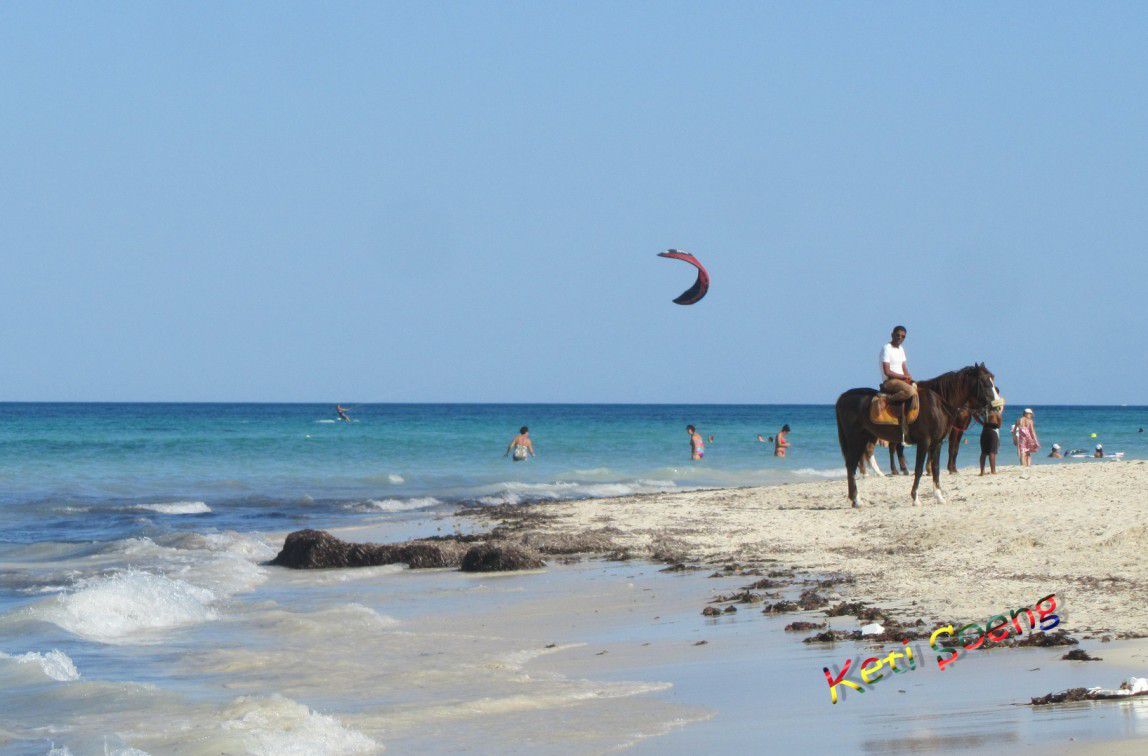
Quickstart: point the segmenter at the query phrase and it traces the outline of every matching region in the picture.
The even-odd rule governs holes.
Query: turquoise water
[[[811,480],[842,474],[832,407],[817,405],[354,405],[351,423],[335,422],[331,405],[217,404],[2,404],[0,414],[0,541],[103,540],[176,529],[245,531],[335,525],[372,515],[394,515],[462,503],[486,504]],[[1097,440],[1131,458],[1148,456],[1148,435],[1137,430],[1148,423],[1148,409],[1141,407],[1036,407],[1037,429],[1046,450],[1056,440],[1066,449],[1092,449]],[[529,424],[539,455],[528,463],[513,463],[502,456],[507,443],[520,425]],[[790,457],[777,460],[755,435],[771,435],[786,422],[792,427]],[[686,423],[715,438],[701,463],[689,461]],[[959,463],[976,463],[978,426],[974,426]],[[1003,463],[1016,461],[1006,433],[1002,446]],[[1009,408],[1005,428],[1016,416]]]
[[[567,674],[523,675],[523,664],[556,641],[577,649],[598,630],[571,631],[559,610],[532,616],[541,623],[534,638],[496,627],[503,599],[537,610],[538,586],[574,603],[601,603],[598,566],[505,578],[390,566],[346,571],[292,571],[264,565],[279,549],[283,532],[304,527],[371,526],[349,537],[381,541],[452,528],[451,520],[435,518],[455,506],[814,480],[843,476],[831,406],[359,405],[352,408],[353,423],[336,423],[330,405],[0,404],[0,751],[19,753],[124,753],[127,746],[194,753],[369,753],[388,740],[418,752],[504,742],[510,732],[530,744],[557,719],[578,714],[577,737],[592,731],[612,748],[634,732],[664,733],[705,715],[676,703],[658,677],[632,670],[587,679],[582,667]],[[1090,448],[1096,432],[1107,451],[1148,458],[1148,408],[1036,407],[1036,428],[1045,447]],[[521,424],[530,425],[538,459],[513,464],[502,453]],[[613,567],[620,596],[616,627],[632,627],[631,566]],[[657,621],[677,600],[672,576],[642,588],[662,597],[643,610]],[[790,457],[778,460],[754,437],[773,434],[785,422],[792,426]],[[689,462],[686,423],[715,438],[701,463]],[[575,735],[555,736],[537,752],[570,752]],[[697,599],[677,613],[674,623],[697,623]],[[959,461],[976,464],[976,428]],[[593,626],[598,610],[574,614]],[[1006,437],[1002,461],[1016,462]],[[1123,464],[1081,459],[1057,464]],[[775,651],[761,664],[774,670]]]

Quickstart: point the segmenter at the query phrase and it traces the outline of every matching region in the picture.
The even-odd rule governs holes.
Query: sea
[[[568,599],[587,589],[585,567],[501,580],[392,567],[310,574],[267,567],[285,533],[305,527],[401,536],[459,525],[446,519],[456,509],[708,488],[781,484],[844,477],[831,405],[619,405],[351,404],[348,423],[337,419],[333,404],[64,404],[0,403],[0,751],[7,753],[370,753],[381,749],[567,752],[623,747],[709,716],[665,698],[657,681],[526,674],[536,639],[521,637],[522,630],[472,626],[478,608],[523,600],[538,585]],[[1116,464],[1148,456],[1148,407],[1033,406],[1042,449],[1035,464]],[[534,711],[576,706],[587,718],[568,738],[539,739]],[[529,426],[538,456],[515,463],[504,452],[521,425]],[[693,424],[707,441],[704,460],[691,462],[685,425]],[[791,427],[789,456],[776,459],[768,440],[786,423]],[[977,464],[979,426],[973,426],[958,459],[962,467]],[[1100,443],[1109,458],[1046,458],[1052,443],[1086,456]],[[1007,429],[1020,408],[1008,408],[1000,463],[1016,464]],[[604,584],[631,585],[624,574],[605,571]]]

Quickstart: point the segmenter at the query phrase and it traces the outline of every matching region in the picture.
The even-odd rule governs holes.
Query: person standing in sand
[[[787,439],[787,434],[791,431],[789,424],[785,424],[775,437],[775,443],[774,456],[782,458],[786,457],[786,451],[790,444]]]
[[[987,418],[983,424],[980,440],[981,453],[979,461],[981,477],[985,474],[985,463],[987,458],[990,463],[991,474],[996,475],[996,467],[997,455],[999,451],[1000,439],[1000,429],[999,414],[990,412],[990,417],[997,418],[998,423]]]
[[[907,355],[902,345],[907,335],[907,329],[901,324],[893,329],[890,342],[884,345],[880,355],[881,377],[880,391],[888,396],[888,401],[902,404],[901,420],[902,442],[908,444],[908,419],[909,403],[917,394],[917,390],[907,365]]]
[[[705,448],[705,443],[701,435],[697,433],[696,429],[694,425],[688,425],[686,429],[690,437],[690,444],[691,460],[695,461],[699,461],[704,458]]]
[[[527,460],[528,457],[534,457],[535,453],[532,441],[529,436],[529,430],[527,426],[522,426],[519,432],[509,444],[504,456],[512,455],[512,460],[516,462]]]
[[[1021,418],[1017,421],[1016,430],[1016,440],[1022,467],[1031,467],[1031,457],[1040,447],[1033,420],[1034,414],[1032,409],[1026,408]]]

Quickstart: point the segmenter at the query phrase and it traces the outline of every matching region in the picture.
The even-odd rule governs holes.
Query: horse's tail
[[[835,412],[838,435],[840,449],[843,456],[843,460],[848,465],[847,458],[846,437],[844,424],[843,411],[843,404],[846,394],[841,394],[835,405]]]

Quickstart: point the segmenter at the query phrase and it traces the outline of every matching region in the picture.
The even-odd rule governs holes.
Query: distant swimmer
[[[504,456],[510,455],[513,461],[518,462],[527,460],[528,457],[536,457],[532,441],[529,436],[529,430],[527,426],[521,426],[519,432],[509,444]]]
[[[714,442],[715,435],[711,434],[708,438],[708,443],[712,445]]]
[[[337,404],[336,407],[336,412],[338,416],[338,420],[347,422],[351,422],[351,420],[347,414],[347,408],[343,408],[342,406]]]
[[[1054,443],[1051,448],[1051,453],[1047,456],[1050,458],[1056,458],[1058,459],[1063,457],[1059,443]]]
[[[694,425],[688,425],[686,429],[690,437],[690,446],[691,460],[698,461],[704,459],[705,449],[705,443],[701,435],[697,433],[696,429]]]
[[[791,429],[789,425],[785,424],[777,434],[775,440],[774,456],[782,458],[786,457],[786,451],[791,445],[788,441],[787,436]]]
[[[1104,453],[1102,444],[1097,444],[1095,448],[1094,455],[1093,453],[1094,458],[1104,458]]]

